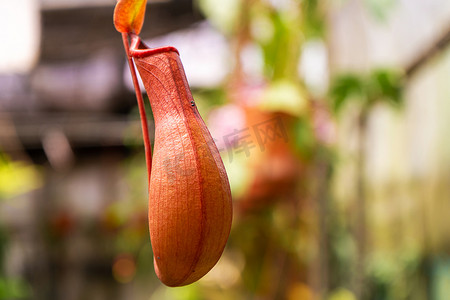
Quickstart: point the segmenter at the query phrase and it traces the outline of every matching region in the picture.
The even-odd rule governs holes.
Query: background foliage
[[[216,141],[228,173],[234,200],[234,217],[231,235],[222,259],[210,273],[195,284],[176,289],[163,286],[155,277],[147,225],[147,182],[140,130],[132,92],[126,88],[124,59],[120,41],[111,24],[96,24],[103,14],[111,18],[113,6],[98,7],[62,8],[51,1],[43,1],[38,13],[43,18],[41,56],[27,72],[10,71],[1,73],[0,158],[0,299],[318,299],[341,300],[364,299],[446,299],[450,293],[449,203],[450,147],[446,136],[450,127],[449,52],[447,44],[438,43],[440,51],[434,51],[434,38],[428,38],[430,52],[394,40],[413,42],[404,30],[418,36],[432,5],[421,8],[417,1],[403,1],[235,0],[202,0],[150,3],[142,35],[152,37],[151,46],[159,44],[161,36],[173,44],[183,40],[204,56],[194,68],[189,68],[189,51],[180,50],[197,104]],[[217,83],[203,85],[193,78],[205,66]],[[207,58],[210,52],[226,61],[218,68]],[[438,28],[430,26],[427,37],[439,37]],[[420,11],[409,24],[408,10]],[[67,46],[59,40],[74,31]],[[87,24],[95,34],[92,38],[83,26]],[[414,53],[410,64],[405,53]],[[86,19],[70,18],[77,13]],[[448,5],[437,10],[450,11]]]

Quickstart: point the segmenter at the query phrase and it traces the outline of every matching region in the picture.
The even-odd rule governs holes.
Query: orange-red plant
[[[163,283],[169,286],[180,286],[192,283],[204,276],[218,261],[223,251],[230,232],[232,217],[232,207],[229,183],[221,158],[213,140],[197,109],[191,94],[178,52],[174,47],[150,49],[138,37],[144,20],[145,0],[119,0],[114,13],[114,23],[117,30],[121,32],[131,71],[141,116],[149,180],[149,227],[156,274]],[[150,101],[155,121],[155,137],[154,154],[152,158],[144,106],[134,67],[134,62],[142,79]]]

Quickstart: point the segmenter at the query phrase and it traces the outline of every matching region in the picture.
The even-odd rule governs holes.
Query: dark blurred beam
[[[113,17],[114,5],[109,6],[95,7],[81,7],[66,9],[50,9],[42,11],[42,31],[41,60],[48,61],[69,60],[87,56],[93,52],[106,48],[115,49],[122,52],[122,44],[120,36],[115,30],[113,24]],[[147,7],[145,23],[141,35],[144,39],[168,33],[188,26],[202,19],[201,15],[196,10],[192,0],[173,0],[171,1],[150,1]]]
[[[423,66],[431,59],[444,50],[448,46],[450,45],[450,23],[442,34],[427,48],[418,55],[405,69],[405,73],[407,77],[411,77]]]
[[[140,122],[138,118],[131,118],[127,116],[97,113],[81,114],[70,113],[66,114],[38,113],[40,114],[26,114],[0,115],[0,124],[3,124],[2,128],[11,128],[11,130],[0,130],[0,150],[7,152],[21,151],[25,149],[30,150],[39,150],[43,148],[43,141],[48,133],[57,130],[66,137],[69,143],[72,148],[121,147],[126,147],[126,143],[138,144],[142,143]],[[152,127],[152,122],[149,123],[151,137]],[[9,141],[17,141],[13,143]]]

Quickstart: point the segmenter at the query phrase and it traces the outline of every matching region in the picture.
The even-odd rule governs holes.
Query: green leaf
[[[351,97],[365,97],[365,85],[362,79],[356,75],[350,74],[339,76],[333,80],[330,90],[330,96],[332,103],[333,108],[337,113]]]
[[[338,75],[332,82],[330,90],[330,96],[334,110],[337,112],[351,99],[355,99],[362,102],[364,107],[368,107],[381,102],[386,102],[392,105],[398,106],[401,104],[403,83],[401,73],[393,69],[375,69],[367,76],[360,76],[353,74]]]
[[[396,105],[401,104],[402,94],[402,78],[399,73],[393,70],[385,69],[379,69],[372,72],[370,76],[370,86],[373,88],[371,98],[377,101],[386,101],[391,104]]]

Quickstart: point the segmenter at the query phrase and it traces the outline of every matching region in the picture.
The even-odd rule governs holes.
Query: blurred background
[[[227,168],[234,200],[234,217],[231,235],[224,253],[216,267],[199,282],[182,288],[167,288],[155,277],[147,224],[147,179],[139,118],[120,36],[111,24],[115,0],[0,0],[0,269],[0,299],[145,299],[156,300],[234,299],[312,299],[343,300],[368,299],[450,299],[450,2],[446,0],[195,0],[149,0],[142,37],[151,47],[170,45],[178,48],[199,110],[208,125]]]

